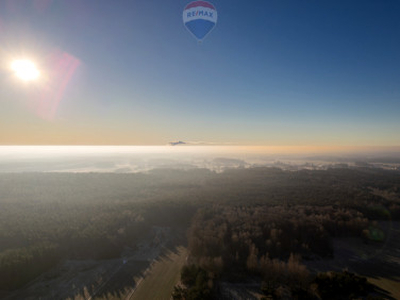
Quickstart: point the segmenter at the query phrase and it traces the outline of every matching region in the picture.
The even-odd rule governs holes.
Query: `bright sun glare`
[[[39,77],[40,73],[39,71],[33,62],[28,60],[16,60],[12,62],[11,67],[17,77],[25,81],[31,81],[35,80]]]

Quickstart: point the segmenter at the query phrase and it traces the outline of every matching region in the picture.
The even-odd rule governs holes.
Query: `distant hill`
[[[170,147],[171,146],[186,145],[188,144],[182,141],[177,141],[179,142],[169,142]]]

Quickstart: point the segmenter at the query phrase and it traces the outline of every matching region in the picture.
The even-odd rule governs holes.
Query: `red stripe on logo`
[[[185,8],[185,10],[188,9],[195,7],[200,7],[198,6],[214,9],[215,11],[215,8],[211,3],[204,1],[196,1],[189,3]]]

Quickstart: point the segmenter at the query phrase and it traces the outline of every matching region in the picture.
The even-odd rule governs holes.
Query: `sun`
[[[40,73],[36,66],[32,61],[28,60],[16,60],[12,62],[11,67],[11,68],[14,72],[16,76],[24,81],[32,81],[38,79],[40,75]]]

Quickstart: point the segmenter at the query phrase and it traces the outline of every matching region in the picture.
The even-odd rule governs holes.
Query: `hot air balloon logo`
[[[185,8],[183,12],[183,20],[184,24],[189,31],[193,34],[196,39],[200,42],[213,30],[217,22],[217,11],[215,7],[211,3],[204,1],[195,1],[188,4]]]

